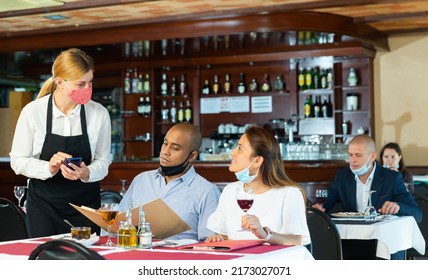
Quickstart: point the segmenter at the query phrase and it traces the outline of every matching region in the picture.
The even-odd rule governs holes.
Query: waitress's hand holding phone
[[[72,155],[62,152],[58,152],[51,157],[50,164],[50,170],[52,174],[56,174],[60,169],[62,174],[64,178],[71,180],[76,180],[80,179],[86,182],[89,178],[89,170],[85,163],[83,162],[81,157],[73,157]],[[52,168],[54,170],[56,169],[55,173],[52,172]]]

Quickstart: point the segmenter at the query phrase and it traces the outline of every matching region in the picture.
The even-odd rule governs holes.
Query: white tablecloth
[[[341,239],[360,239],[365,240],[374,239],[378,239],[376,256],[385,259],[390,259],[390,255],[399,251],[414,248],[421,254],[425,254],[425,241],[414,218],[410,216],[403,217],[395,217],[389,220],[384,220],[380,222],[368,225],[352,224],[338,224],[336,225],[340,233]]]

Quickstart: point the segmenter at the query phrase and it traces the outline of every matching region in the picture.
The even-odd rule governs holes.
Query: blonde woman
[[[299,186],[288,178],[285,172],[278,142],[270,132],[262,128],[256,127],[249,127],[240,139],[237,146],[231,153],[232,160],[228,170],[236,174],[238,181],[230,184],[225,187],[221,195],[218,207],[208,220],[207,227],[217,234],[208,237],[206,241],[220,241],[226,239],[261,239],[271,244],[296,245],[306,245],[310,243],[310,237],[306,219],[305,195]],[[254,201],[247,214],[243,215],[243,211],[238,205],[236,197],[237,189],[254,190]]]
[[[52,72],[52,77],[45,82],[36,100],[29,103],[23,109],[18,120],[10,154],[11,160],[11,166],[15,173],[23,175],[29,178],[29,185],[26,205],[27,209],[27,219],[30,236],[37,237],[69,232],[69,226],[63,221],[66,219],[76,226],[91,226],[94,231],[99,231],[98,227],[71,207],[69,203],[88,206],[94,208],[100,208],[99,183],[107,174],[110,163],[110,153],[111,131],[109,114],[102,105],[91,100],[94,66],[92,58],[81,50],[73,48],[62,52],[53,63]],[[81,162],[77,161],[66,165],[67,158],[81,158]]]

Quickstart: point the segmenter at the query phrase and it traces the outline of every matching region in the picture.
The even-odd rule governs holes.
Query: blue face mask
[[[250,175],[250,173],[249,169],[256,159],[254,159],[252,163],[246,168],[241,171],[235,173],[236,176],[239,181],[243,183],[249,183],[253,181],[257,175],[258,171],[258,169],[255,175]]]
[[[354,170],[350,167],[351,170],[355,175],[360,176],[361,176],[365,174],[369,172],[368,171],[370,170],[370,164],[368,167],[367,164],[370,160],[370,156],[362,167],[358,168],[360,169]]]

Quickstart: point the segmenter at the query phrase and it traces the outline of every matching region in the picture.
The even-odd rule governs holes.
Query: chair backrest
[[[307,222],[311,237],[311,249],[314,259],[319,260],[342,260],[342,248],[340,235],[336,226],[328,215],[321,211],[312,207],[307,207]]]
[[[34,249],[31,253],[28,259],[31,260],[103,260],[106,259],[96,252],[88,248],[81,244],[71,240],[61,239],[54,239],[41,244]]]
[[[19,206],[14,203],[8,199],[4,198],[0,198],[0,224],[2,225],[2,229],[0,231],[0,241],[5,241],[29,238],[26,222],[26,215]]]
[[[121,201],[122,197],[119,192],[113,190],[101,189],[100,192],[100,196],[101,204],[104,203],[118,203]]]

